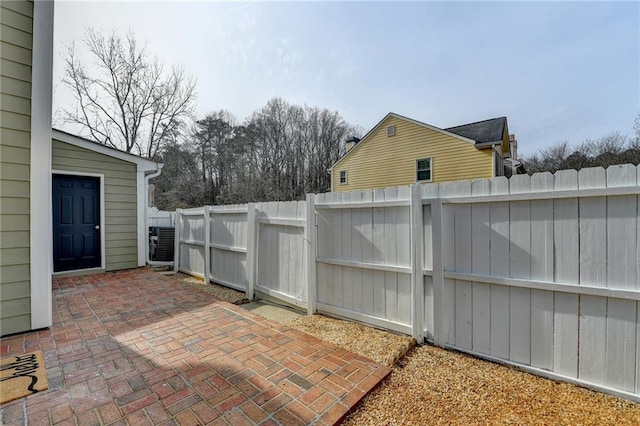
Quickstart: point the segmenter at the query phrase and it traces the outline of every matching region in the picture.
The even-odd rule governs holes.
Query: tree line
[[[186,134],[165,144],[157,159],[165,162],[162,174],[154,180],[156,191],[155,197],[158,208],[169,209],[207,204],[223,204],[281,200],[303,200],[306,193],[324,192],[330,189],[330,175],[328,170],[339,158],[344,148],[343,140],[361,130],[346,122],[338,113],[316,107],[292,105],[280,98],[273,98],[263,107],[257,110],[242,123],[238,123],[232,114],[224,110],[211,113],[198,120]]]
[[[557,143],[523,159],[526,170],[529,174],[546,171],[555,172],[559,170],[572,169],[579,170],[583,168],[600,166],[605,168],[617,164],[624,164],[628,163],[636,165],[640,164],[640,113],[635,118],[632,135],[625,135],[617,131],[612,132],[602,137],[593,139],[589,138],[577,144],[572,144],[567,141],[561,141]]]

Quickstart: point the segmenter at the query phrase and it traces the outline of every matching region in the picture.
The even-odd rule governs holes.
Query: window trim
[[[348,175],[347,170],[340,170],[339,172],[339,176],[338,183],[341,185],[347,185],[348,183]],[[344,182],[342,182],[342,175],[344,172]]]
[[[423,157],[425,158],[420,158],[415,160],[415,173],[414,175],[416,179],[416,182],[428,183],[433,181],[433,157]],[[418,179],[418,175],[419,171],[425,171],[428,169],[418,169],[418,164],[420,161],[424,161],[426,160],[430,161],[429,162],[429,166],[430,178],[428,179],[424,179],[422,180]]]

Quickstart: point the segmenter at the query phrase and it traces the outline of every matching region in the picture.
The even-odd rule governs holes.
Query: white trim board
[[[125,161],[136,164],[138,171],[155,171],[160,168],[161,168],[160,163],[147,159],[106,146],[90,140],[55,129],[52,129],[52,135],[53,139],[95,152]]]
[[[146,262],[148,246],[148,231],[147,218],[148,196],[148,188],[145,179],[145,172],[138,168],[136,175],[136,208],[137,212],[136,217],[137,229],[137,263],[138,267],[145,266]]]
[[[52,232],[51,175],[51,159],[52,131],[51,127],[52,111],[53,28],[54,2],[36,1],[33,5],[33,29],[31,99],[30,184],[30,303],[31,329],[38,329],[52,326],[52,283],[51,278],[53,267],[52,255],[53,251],[52,238],[41,239],[43,235],[50,236]]]
[[[59,170],[51,170],[51,177],[55,174],[64,175],[75,176],[98,177],[100,181],[100,207],[99,205],[100,213],[100,238],[101,266],[98,268],[88,268],[87,271],[97,269],[106,270],[106,237],[105,228],[106,230],[105,221],[106,217],[105,210],[105,178],[104,174],[71,171]],[[53,206],[52,204],[53,200],[51,200],[49,209],[51,218],[53,215]],[[85,269],[79,269],[81,270],[64,271],[60,271],[54,274],[61,274],[69,272],[80,271]],[[53,242],[53,226],[50,233],[50,241]],[[53,262],[53,249],[51,252],[51,262]]]

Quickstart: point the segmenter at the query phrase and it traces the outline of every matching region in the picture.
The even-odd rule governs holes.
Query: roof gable
[[[98,143],[85,138],[68,133],[57,129],[52,129],[52,135],[53,139],[95,152],[125,161],[136,164],[138,171],[155,171],[162,167],[163,163],[160,163],[147,159],[113,148]]]
[[[329,170],[333,170],[337,165],[350,156],[369,140],[370,136],[374,134],[378,129],[382,127],[385,122],[392,118],[403,120],[408,122],[455,138],[467,143],[475,144],[475,140],[466,137],[428,124],[391,112],[390,112],[368,132],[362,137],[361,141],[357,143],[354,147],[339,159]]]

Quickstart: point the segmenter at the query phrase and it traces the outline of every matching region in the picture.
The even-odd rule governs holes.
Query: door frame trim
[[[52,134],[52,85],[54,6],[53,2],[33,2],[33,18],[31,84],[31,107],[29,174],[29,246],[28,275],[30,302],[29,301],[30,329],[34,330],[51,326],[53,322],[52,285],[51,274],[53,270],[52,255],[52,241],[50,237],[43,241],[42,235],[51,235],[52,230],[51,215],[43,213],[51,211],[51,182],[50,178]]]
[[[91,177],[95,177],[99,178],[100,184],[99,193],[100,201],[99,205],[100,217],[100,249],[101,263],[99,268],[85,268],[56,272],[51,273],[54,275],[59,275],[66,274],[78,271],[105,270],[106,266],[105,230],[106,226],[105,221],[105,199],[104,201],[105,187],[104,183],[105,179],[104,174],[83,172],[60,170],[51,170],[52,181],[54,174],[61,175]],[[50,210],[50,215],[52,218],[53,212],[52,199]],[[51,241],[53,241],[53,228],[52,230]],[[53,261],[53,251],[52,253],[52,263]]]

